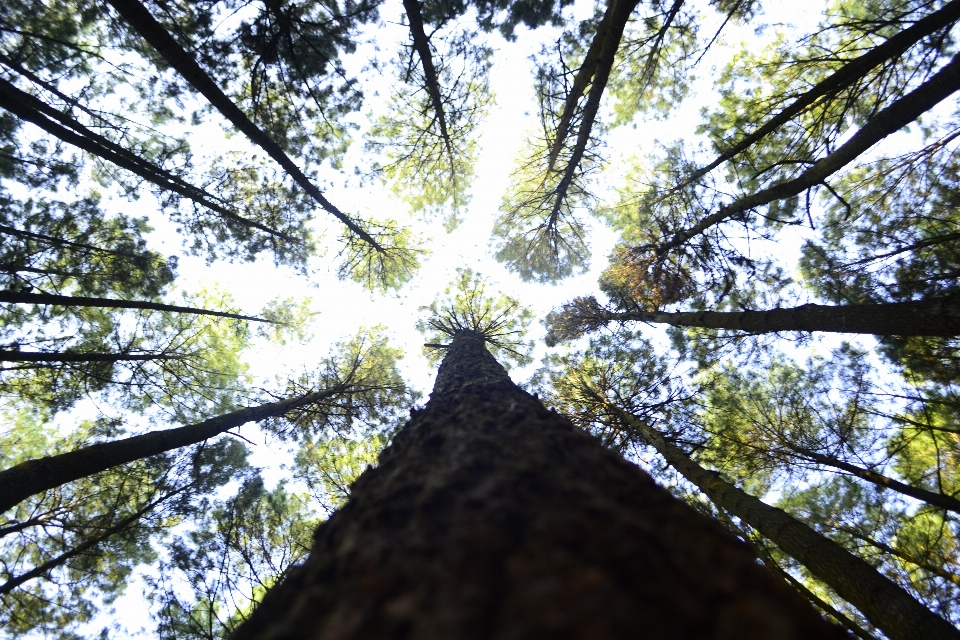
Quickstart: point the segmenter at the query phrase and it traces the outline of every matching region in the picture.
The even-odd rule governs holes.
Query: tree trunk
[[[138,259],[150,257],[159,261],[164,261],[161,255],[155,253],[151,256],[149,251],[145,250],[140,254],[132,252],[113,250],[82,243],[67,240],[40,233],[32,232],[5,225],[0,225],[0,234],[11,235],[16,237],[40,240],[50,245],[65,247],[73,247],[87,251]]]
[[[737,215],[776,201],[793,197],[812,187],[825,183],[826,179],[846,166],[877,143],[909,124],[944,100],[960,90],[960,55],[956,55],[934,75],[914,90],[893,102],[875,114],[849,139],[795,178],[771,186],[755,193],[741,197],[712,214],[706,216],[698,223],[687,229],[676,232],[673,237],[655,247],[656,254],[661,256],[668,251],[680,246],[708,229]]]
[[[610,0],[580,67],[566,96],[564,108],[560,116],[548,156],[546,174],[552,172],[565,143],[578,102],[589,86],[588,104],[584,106],[581,122],[581,133],[564,174],[572,174],[582,156],[599,108],[600,101],[615,60],[626,25],[632,13],[639,3],[637,0]]]
[[[334,388],[280,401],[247,408],[212,418],[199,423],[84,447],[65,453],[26,461],[0,472],[0,514],[30,496],[75,480],[144,458],[201,442],[246,423],[281,416],[297,408],[309,405],[345,391],[344,386],[340,385]]]
[[[575,638],[602,640],[609,638],[843,638],[845,633],[821,619],[804,599],[759,565],[745,545],[655,484],[650,477],[514,385],[485,347],[480,334],[463,330],[455,336],[441,367],[428,405],[412,417],[381,456],[377,467],[364,473],[353,486],[350,501],[317,530],[310,558],[270,591],[250,619],[235,632],[233,639],[360,638],[388,639]]]
[[[824,305],[808,304],[790,308],[779,308],[761,311],[725,312],[702,311],[698,312],[610,312],[605,317],[598,317],[595,321],[636,321],[694,327],[734,330],[761,333],[784,331],[827,332],[907,336],[917,335],[950,337],[960,335],[960,304],[952,300],[937,300],[930,302],[916,302],[852,305]]]
[[[225,218],[248,227],[252,227],[291,242],[298,242],[288,235],[257,222],[243,217],[220,204],[216,197],[151,163],[104,137],[99,135],[33,96],[21,90],[7,80],[0,78],[0,106],[23,120],[30,122],[63,141],[96,156],[104,159],[139,176],[163,189],[174,192],[218,213]]]
[[[419,0],[403,0],[403,4],[408,20],[413,48],[419,56],[424,74],[425,88],[433,106],[445,147],[448,155],[452,161],[453,155],[452,144],[448,130],[438,75],[433,60],[429,39],[425,32],[423,19]]]
[[[183,355],[142,353],[138,354],[108,353],[56,352],[35,352],[0,349],[0,362],[24,362],[57,363],[111,362],[132,361],[175,360],[183,360],[188,357]]]
[[[278,143],[259,127],[219,88],[215,82],[198,64],[191,53],[183,49],[180,45],[138,0],[107,0],[135,32],[152,46],[162,58],[201,94],[207,99],[214,108],[282,167],[291,178],[313,198],[323,209],[337,218],[354,234],[379,252],[383,251],[382,246],[353,220],[332,204],[286,153]]]
[[[746,136],[733,146],[719,154],[714,160],[685,178],[675,190],[695,181],[721,164],[739,154],[800,113],[814,105],[819,99],[842,91],[880,64],[899,56],[916,43],[938,31],[945,29],[960,19],[960,0],[952,0],[940,9],[917,21],[911,26],[860,56],[851,60],[798,97],[754,132]]]
[[[959,639],[960,631],[932,612],[867,563],[782,510],[766,504],[722,479],[718,473],[703,468],[677,447],[667,441],[658,431],[611,404],[611,408],[646,442],[655,448],[667,462],[704,493],[719,507],[740,518],[806,567],[812,574],[835,590],[840,596],[855,606],[875,626],[893,640],[908,640]]]
[[[842,470],[879,486],[890,489],[940,508],[960,513],[960,501],[955,497],[906,484],[869,469],[863,468],[833,457],[829,456],[792,444],[785,445],[800,456],[816,463]]]
[[[595,37],[600,43],[598,57],[590,81],[590,87],[581,116],[577,139],[558,183],[554,190],[554,200],[549,221],[549,226],[556,226],[562,206],[588,145],[603,93],[612,70],[627,22],[635,7],[639,4],[639,0],[611,0],[609,9],[602,22],[603,31],[599,31]],[[548,175],[562,146],[561,132],[558,128],[556,143],[550,151]],[[569,124],[564,124],[563,138],[567,137]],[[684,0],[676,0],[678,4]]]
[[[132,301],[93,297],[71,296],[43,293],[33,293],[13,291],[0,291],[0,303],[47,305],[55,305],[73,307],[121,308],[165,311],[180,313],[202,315],[274,324],[283,324],[279,322],[257,317],[204,309],[143,301]]]

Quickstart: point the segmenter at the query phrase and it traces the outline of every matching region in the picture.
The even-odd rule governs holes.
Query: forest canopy
[[[831,0],[802,13],[776,0],[643,1],[493,0],[250,0],[9,0],[0,6],[0,619],[1,635],[68,639],[146,634],[167,638],[225,638],[251,614],[266,592],[307,556],[313,530],[348,500],[350,488],[427,396],[437,363],[458,331],[478,331],[515,381],[749,545],[763,562],[829,618],[860,638],[900,637],[871,607],[776,533],[786,521],[889,581],[899,598],[960,626],[960,61],[957,45],[960,0]],[[122,613],[136,599],[144,619]]]

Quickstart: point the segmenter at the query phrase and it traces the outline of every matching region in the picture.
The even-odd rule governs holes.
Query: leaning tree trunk
[[[845,633],[821,619],[804,599],[759,565],[744,544],[729,536],[719,524],[698,513],[656,485],[650,477],[514,385],[486,349],[479,333],[458,332],[441,366],[430,402],[413,416],[381,456],[378,467],[364,473],[353,486],[350,501],[317,530],[311,556],[275,587],[234,635],[234,640],[267,639],[385,638],[464,640],[487,638],[842,638]]]
[[[827,305],[807,304],[791,308],[777,308],[768,310],[729,312],[698,311],[682,312],[612,312],[597,315],[596,322],[625,321],[639,321],[677,326],[732,330],[759,333],[787,331],[848,333],[880,335],[953,337],[960,335],[960,303],[955,299],[939,299],[930,301],[877,304]]]
[[[81,447],[68,452],[25,461],[0,472],[0,514],[12,508],[30,496],[123,464],[202,442],[246,423],[282,416],[295,409],[316,403],[349,390],[347,385],[340,384],[328,389],[279,401],[246,408],[209,419],[199,423]]]
[[[875,626],[893,640],[960,640],[960,631],[931,611],[871,565],[784,511],[769,505],[722,479],[720,475],[701,466],[680,449],[668,441],[655,429],[613,405],[609,406],[646,442],[657,450],[665,460],[705,494],[718,506],[741,519],[806,567],[813,575],[831,587],[843,598],[852,604]]]

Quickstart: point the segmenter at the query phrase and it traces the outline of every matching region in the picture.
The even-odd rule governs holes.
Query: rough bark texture
[[[808,331],[908,336],[921,335],[950,337],[960,335],[960,304],[953,300],[938,300],[931,302],[916,302],[852,305],[824,305],[808,304],[797,307],[755,311],[731,312],[636,312],[610,313],[606,318],[598,317],[596,321],[631,320],[694,327],[747,331],[757,333],[784,331]]]
[[[247,408],[209,419],[199,423],[84,447],[66,453],[26,461],[0,472],[0,514],[30,496],[75,480],[130,462],[201,442],[246,423],[283,415],[291,410],[314,403],[343,391],[340,387],[280,401]]]
[[[741,519],[802,564],[815,576],[831,587],[843,598],[852,604],[875,626],[893,640],[960,640],[960,632],[946,621],[935,614],[866,562],[782,510],[766,504],[721,478],[718,473],[703,468],[678,448],[667,441],[653,428],[617,408],[617,413],[672,466],[710,498],[716,505]]]
[[[347,505],[318,528],[310,558],[270,592],[252,616],[233,636],[234,640],[389,638],[417,639],[628,638],[843,638],[845,633],[822,620],[801,597],[759,565],[747,548],[720,527],[654,484],[653,479],[511,383],[475,333],[458,333],[441,367],[435,389],[425,409],[417,411],[381,456],[379,466],[358,478]]]

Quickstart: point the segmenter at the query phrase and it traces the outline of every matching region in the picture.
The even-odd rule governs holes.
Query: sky
[[[406,379],[427,397],[436,371],[421,354],[422,337],[414,328],[421,311],[453,278],[458,267],[469,267],[489,278],[493,287],[520,299],[541,319],[552,309],[578,295],[598,294],[596,282],[617,237],[601,223],[594,224],[590,236],[593,258],[589,272],[554,285],[524,283],[493,260],[489,242],[491,230],[523,137],[535,125],[531,55],[558,32],[547,27],[532,33],[520,28],[516,42],[506,43],[497,37],[491,83],[497,101],[480,129],[481,148],[472,185],[472,201],[456,231],[446,235],[440,223],[421,228],[431,237],[431,254],[413,280],[395,295],[372,294],[353,283],[337,280],[334,244],[327,255],[314,259],[312,275],[303,277],[285,268],[276,268],[268,259],[250,263],[205,262],[202,258],[180,257],[178,285],[189,291],[216,287],[231,294],[242,313],[255,313],[274,297],[311,298],[311,308],[318,313],[313,330],[314,338],[305,344],[261,345],[246,355],[256,383],[311,367],[335,342],[353,336],[361,326],[386,325],[392,343],[402,347],[407,355],[401,367]],[[604,152],[609,164],[598,188],[615,188],[617,171],[630,155],[651,151],[656,140],[664,142],[692,135],[702,107],[716,99],[709,85],[716,71],[707,60],[689,98],[669,119],[617,130]],[[404,205],[376,183],[357,186],[331,171],[325,195],[342,210],[377,217],[393,217],[413,225]],[[165,254],[180,254],[181,240],[170,223],[157,216],[150,197],[133,203],[115,202],[128,215],[148,215],[156,229],[152,246]],[[126,626],[134,636],[139,628],[153,629],[139,585],[135,582],[115,604],[116,613],[105,616]],[[253,442],[251,463],[263,467],[269,484],[283,477],[284,453],[265,441],[255,425],[246,425],[239,433]],[[816,19],[815,3],[782,0],[777,2],[765,1],[766,20],[808,23]],[[383,52],[397,49],[389,43],[405,40],[407,31],[399,24],[400,2],[388,3],[382,14],[386,24],[377,28],[375,39]],[[194,152],[214,153],[237,144],[237,139],[226,139],[221,128],[211,124],[190,135]],[[536,321],[529,335],[538,342],[534,366],[510,372],[517,383],[529,377],[543,353],[543,327]],[[346,173],[368,162],[359,133],[346,159]],[[336,236],[339,223],[318,210],[317,228]],[[382,101],[390,90],[389,77],[373,78],[370,85]],[[571,8],[572,19],[582,19],[593,11],[593,3],[580,1]],[[728,30],[727,41],[756,38],[750,26]],[[370,47],[359,50],[353,64],[362,65]],[[656,339],[665,333],[652,327],[647,335]],[[780,249],[787,254],[798,249],[798,242]],[[376,108],[376,97],[364,109]]]
[[[326,256],[314,259],[314,273],[305,278],[271,264],[268,258],[251,264],[207,263],[201,258],[180,258],[180,285],[189,290],[216,286],[230,293],[244,312],[253,313],[274,297],[312,298],[312,309],[318,312],[314,339],[306,346],[292,345],[286,349],[267,348],[250,355],[254,373],[267,378],[323,355],[331,343],[354,334],[359,326],[385,325],[407,353],[406,373],[413,384],[427,392],[432,384],[433,369],[420,354],[421,336],[413,329],[421,306],[428,304],[452,279],[457,267],[469,267],[490,278],[501,290],[520,299],[540,317],[576,295],[596,293],[596,281],[617,238],[601,223],[595,222],[590,237],[593,258],[590,271],[552,286],[522,282],[493,259],[489,242],[491,229],[523,138],[535,126],[531,55],[559,32],[548,27],[532,32],[519,28],[517,41],[510,44],[495,36],[496,53],[490,80],[497,101],[480,130],[481,149],[472,186],[472,201],[461,224],[453,233],[445,234],[440,224],[420,225],[410,218],[406,207],[376,182],[358,186],[331,171],[326,196],[343,210],[377,218],[392,217],[420,228],[429,238],[430,255],[412,281],[395,296],[370,293],[353,283],[337,280],[334,243]],[[710,103],[712,68],[705,65],[689,99],[668,120],[640,124],[634,128],[620,127],[608,142],[605,154],[608,161],[599,189],[616,187],[617,172],[627,156],[652,150],[654,143],[692,135],[702,106]],[[406,30],[398,24],[399,3],[385,7],[382,16],[387,25],[376,28],[377,43],[383,52],[392,50],[388,42],[406,39]],[[181,240],[170,224],[156,217],[145,198],[138,213],[151,215],[163,252],[177,253]],[[217,126],[210,125],[190,137],[194,150],[212,152],[231,144]],[[809,14],[810,2],[766,2],[768,18],[781,13],[785,19]],[[347,156],[345,174],[354,166],[369,167],[369,158],[363,148],[360,131]],[[318,210],[317,229],[338,233],[340,223]],[[593,3],[580,1],[570,9],[574,19],[584,18],[593,11]],[[384,99],[390,90],[389,76],[368,83]],[[750,27],[731,30],[732,39],[753,37]],[[361,49],[352,62],[359,67],[370,50]],[[531,338],[541,338],[544,329],[536,323],[531,329]],[[375,96],[364,109],[377,108]]]

